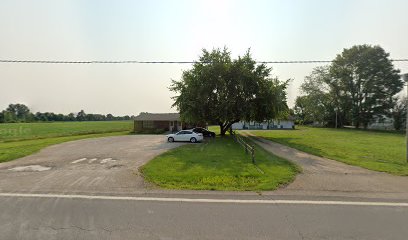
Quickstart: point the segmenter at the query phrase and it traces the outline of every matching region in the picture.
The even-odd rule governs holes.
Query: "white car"
[[[192,143],[194,143],[199,142],[203,140],[203,134],[201,133],[196,133],[190,130],[183,130],[173,134],[171,134],[167,135],[167,138],[168,142],[181,141],[189,141]]]

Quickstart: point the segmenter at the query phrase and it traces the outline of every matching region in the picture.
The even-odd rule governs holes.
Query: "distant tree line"
[[[105,114],[93,114],[85,113],[83,109],[77,113],[70,113],[66,115],[49,112],[40,112],[32,113],[26,105],[22,104],[9,104],[9,106],[4,110],[0,112],[0,123],[30,122],[37,122],[60,121],[105,121],[126,120],[130,120],[135,116],[114,116],[111,114],[103,115]]]
[[[395,69],[387,53],[380,46],[362,45],[358,45],[348,49],[344,49],[342,53],[337,56],[330,65],[314,68],[311,74],[306,77],[300,88],[301,94],[296,100],[294,110],[297,119],[300,123],[309,124],[313,123],[331,127],[335,126],[337,121],[337,127],[349,125],[359,128],[367,128],[369,124],[380,119],[394,119],[394,126],[396,130],[402,129],[405,123],[406,109],[406,100],[397,97],[397,95],[403,88],[404,82],[399,74],[399,70]]]

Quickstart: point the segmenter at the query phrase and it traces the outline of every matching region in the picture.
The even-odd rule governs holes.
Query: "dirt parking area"
[[[184,143],[168,143],[163,135],[133,135],[131,136],[121,136],[74,141],[48,147],[35,154],[9,162],[0,164],[0,192],[54,193],[77,194],[83,193],[92,194],[122,194],[141,192],[146,189],[146,184],[137,169],[156,156],[172,148],[182,145]]]

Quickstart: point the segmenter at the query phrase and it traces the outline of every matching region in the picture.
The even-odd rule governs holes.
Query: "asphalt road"
[[[0,197],[0,238],[5,240],[18,239],[95,239],[99,240],[106,239],[222,239],[327,239],[407,239],[408,231],[406,225],[408,218],[408,207],[329,205],[301,204],[274,204],[183,202],[142,201],[129,200],[83,199],[16,197]]]

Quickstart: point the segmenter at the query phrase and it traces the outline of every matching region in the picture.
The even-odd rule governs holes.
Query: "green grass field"
[[[397,175],[408,175],[408,165],[405,160],[405,156],[406,152],[404,135],[397,133],[358,130],[352,129],[336,129],[322,128],[300,127],[296,130],[256,130],[250,131],[255,135],[298,149],[302,151],[336,160],[349,164],[354,165],[373,170],[386,172]]]
[[[106,122],[64,122],[42,123],[24,123],[0,124],[0,162],[10,161],[37,152],[43,148],[51,145],[74,140],[89,138],[111,136],[129,134],[132,127],[132,121],[108,121]]]
[[[96,121],[94,122],[55,122],[33,123],[14,123],[0,124],[0,141],[16,141],[23,140],[55,137],[80,135],[95,134],[124,131],[130,131],[132,128],[132,121]]]
[[[178,148],[169,151],[155,158],[142,167],[141,170],[147,180],[163,188],[174,189],[213,190],[245,190],[250,191],[273,190],[284,184],[291,182],[299,170],[295,165],[285,160],[272,155],[257,146],[255,154],[258,168],[252,164],[249,155],[245,154],[244,149],[229,137],[217,137],[203,143],[195,144],[187,144]]]

